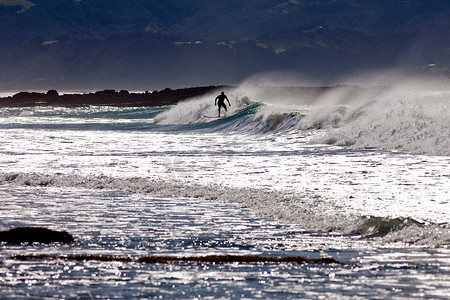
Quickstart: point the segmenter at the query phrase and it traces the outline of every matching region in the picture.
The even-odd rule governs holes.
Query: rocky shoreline
[[[74,107],[97,106],[138,107],[144,107],[170,105],[174,105],[181,101],[191,98],[201,96],[205,94],[224,89],[229,88],[228,86],[206,86],[204,87],[196,87],[172,90],[168,88],[158,91],[139,93],[131,93],[125,90],[118,91],[114,90],[108,90],[98,91],[94,93],[76,94],[64,94],[60,95],[56,90],[50,90],[46,93],[32,92],[21,92],[9,97],[0,98],[0,107],[24,107],[45,106]]]
[[[55,90],[50,90],[46,93],[32,92],[20,92],[12,96],[0,98],[0,108],[47,106],[50,107],[76,107],[99,106],[132,107],[149,107],[169,105],[174,105],[182,101],[211,94],[211,101],[214,101],[215,96],[222,91],[226,92],[237,87],[225,85],[212,86],[194,87],[173,90],[169,88],[159,91],[136,93],[129,92],[125,90],[118,91],[114,90],[105,90],[89,93],[60,94]],[[301,104],[312,104],[322,97],[331,92],[337,92],[350,98],[363,93],[368,97],[371,97],[389,89],[387,86],[377,86],[369,88],[365,88],[357,86],[347,85],[308,87],[282,86],[248,86],[250,91],[260,101],[268,101],[275,99],[281,103],[286,100],[288,104],[294,103],[301,98]]]

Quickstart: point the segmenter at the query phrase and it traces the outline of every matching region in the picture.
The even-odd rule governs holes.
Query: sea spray
[[[327,135],[318,142],[347,146],[351,145],[355,147],[374,147],[386,150],[398,150],[412,153],[445,156],[450,154],[450,139],[450,116],[448,112],[450,107],[450,93],[446,92],[437,93],[433,92],[428,93],[424,92],[419,94],[402,93],[396,92],[384,94],[379,98],[363,104],[346,106],[341,109],[335,108],[328,110],[324,109],[320,117],[315,116],[314,121],[308,120],[309,124],[313,124],[318,128],[327,128]]]
[[[403,151],[419,154],[438,155],[445,156],[450,154],[450,113],[450,91],[439,84],[440,89],[431,89],[429,83],[421,84],[417,81],[407,80],[390,87],[386,86],[377,86],[366,88],[362,88],[354,86],[338,86],[331,88],[315,88],[314,93],[308,92],[300,93],[296,96],[281,90],[270,89],[271,93],[264,93],[267,88],[261,87],[243,86],[239,88],[250,96],[250,99],[264,103],[256,113],[253,122],[258,123],[262,122],[264,127],[258,132],[291,132],[295,131],[300,132],[319,130],[326,134],[317,136],[313,143],[358,147],[373,147],[385,150]]]

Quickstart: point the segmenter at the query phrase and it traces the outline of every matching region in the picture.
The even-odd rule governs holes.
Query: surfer
[[[225,111],[226,112],[227,112],[227,108],[225,104],[225,100],[227,100],[228,103],[230,107],[231,106],[230,102],[226,95],[225,96],[224,92],[220,92],[222,93],[216,97],[215,100],[215,105],[218,105],[218,113],[219,113],[218,117],[220,117],[221,109],[221,107],[223,107]]]

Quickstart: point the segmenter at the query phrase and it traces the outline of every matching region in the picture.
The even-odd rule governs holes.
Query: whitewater
[[[0,200],[0,231],[22,226],[38,226],[67,231],[78,239],[74,244],[0,244],[0,290],[5,298],[162,298],[166,299],[227,298],[302,299],[306,298],[399,299],[448,299],[450,295],[450,94],[448,89],[409,83],[400,85],[368,87],[338,86],[324,89],[319,93],[291,94],[284,88],[273,89],[249,85],[225,89],[231,104],[224,118],[216,118],[215,93],[187,100],[174,106],[154,107],[44,107],[0,109]],[[216,254],[257,255],[281,257],[299,255],[310,258],[332,257],[349,265],[269,263],[247,264],[216,264],[198,263],[142,264],[135,262],[107,262],[51,260],[15,261],[11,255],[42,254],[65,255],[84,254],[132,257],[147,255],[191,256]]]

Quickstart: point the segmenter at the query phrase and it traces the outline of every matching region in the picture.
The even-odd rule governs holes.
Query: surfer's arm
[[[231,104],[228,98],[226,97],[225,97],[229,105],[230,107],[231,105]]]

